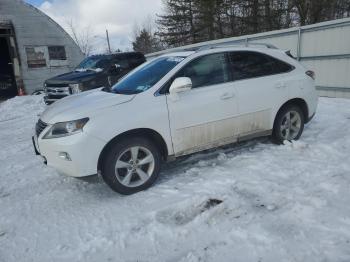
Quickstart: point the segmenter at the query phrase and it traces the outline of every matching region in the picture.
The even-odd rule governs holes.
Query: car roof
[[[175,56],[182,57],[187,57],[197,52],[193,51],[183,51],[181,52],[175,52],[167,53],[160,56],[163,57],[171,57]]]
[[[188,57],[194,54],[203,54],[214,53],[222,51],[252,51],[266,53],[285,53],[285,50],[263,46],[258,46],[254,47],[250,46],[246,47],[247,46],[231,45],[232,46],[227,45],[225,45],[220,46],[216,46],[206,47],[200,48],[194,51],[183,51],[167,53],[162,55],[163,56],[177,56]]]
[[[88,56],[92,58],[97,57],[105,57],[110,58],[120,56],[129,55],[134,54],[144,56],[141,52],[116,52],[118,53],[106,54],[99,54]]]

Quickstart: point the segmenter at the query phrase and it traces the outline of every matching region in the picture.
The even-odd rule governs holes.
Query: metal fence
[[[306,26],[268,32],[205,42],[170,49],[150,54],[146,57],[151,58],[165,53],[206,46],[207,45],[224,45],[235,44],[266,43],[271,44],[281,49],[290,50],[293,55],[306,67],[316,72],[316,84],[321,96],[350,98],[350,18],[345,18]]]

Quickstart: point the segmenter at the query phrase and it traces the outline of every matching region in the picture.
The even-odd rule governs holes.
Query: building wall
[[[302,27],[244,36],[210,41],[168,50],[147,55],[150,58],[168,52],[210,45],[219,45],[255,43],[267,43],[272,44],[281,49],[290,50],[293,56],[297,57],[304,66],[316,72],[316,83],[320,96],[340,97],[350,98],[350,19],[346,18]]]
[[[11,21],[14,28],[19,56],[21,77],[22,77],[26,93],[30,94],[34,91],[43,87],[43,83],[46,79],[72,70],[84,57],[79,48],[67,33],[56,23],[42,12],[30,5],[20,0],[0,0],[0,20],[7,21]],[[28,68],[26,47],[41,47],[46,51],[48,46],[65,46],[67,61],[50,61],[46,55],[47,62],[45,67],[33,68]]]

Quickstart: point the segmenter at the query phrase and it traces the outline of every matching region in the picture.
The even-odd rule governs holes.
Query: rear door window
[[[232,52],[229,54],[230,62],[230,70],[234,81],[235,80],[240,80],[265,76],[277,74],[284,73],[291,71],[294,67],[285,62],[279,60],[264,54],[259,53],[255,52],[245,51],[241,51],[239,52]]]

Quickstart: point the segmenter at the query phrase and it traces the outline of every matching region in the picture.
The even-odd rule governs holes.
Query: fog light
[[[58,155],[59,157],[67,161],[71,161],[70,155],[68,153],[64,152],[59,152]]]

